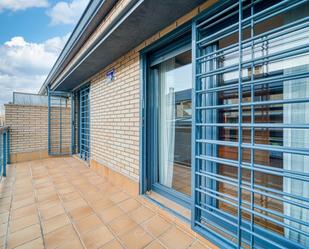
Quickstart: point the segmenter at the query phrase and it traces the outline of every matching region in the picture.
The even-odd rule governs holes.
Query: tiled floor
[[[143,197],[134,197],[116,187],[74,158],[56,158],[39,161],[27,162],[9,166],[8,177],[1,182],[0,187],[1,198],[0,203],[0,247],[22,249],[57,248],[61,249],[98,248],[106,249],[119,248],[135,249],[142,248],[152,249],[165,248],[177,249],[188,248],[196,249],[208,247],[191,234],[184,231],[171,220],[167,219],[154,209],[150,209]]]

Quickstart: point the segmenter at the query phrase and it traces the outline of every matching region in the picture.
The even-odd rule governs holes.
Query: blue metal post
[[[10,131],[8,128],[7,133],[7,164],[10,164]]]
[[[239,73],[238,82],[238,206],[237,210],[238,214],[238,226],[237,230],[238,240],[238,248],[241,248],[241,244],[242,238],[241,233],[242,211],[241,204],[242,206],[242,191],[241,187],[242,181],[242,167],[241,169],[242,163],[242,117],[243,119],[242,112],[242,33],[243,35],[242,26],[242,0],[239,0],[239,7],[238,12],[239,10],[238,31],[239,55],[239,60],[238,69]]]
[[[50,88],[49,85],[47,90],[48,94],[48,153],[50,156],[51,152],[51,138],[50,140],[51,130],[50,132],[51,126],[50,128],[51,124],[50,122],[51,120],[51,102],[50,98],[51,98],[50,92]]]
[[[191,146],[191,163],[192,167],[191,176],[191,191],[192,195],[191,216],[191,225],[192,229],[195,226],[195,222],[197,218],[195,204],[196,206],[197,198],[197,191],[195,191],[196,185],[196,175],[197,167],[196,148],[197,145],[196,140],[196,106],[196,22],[195,20],[192,24],[192,76],[193,80],[192,85],[192,128],[191,139],[192,137]]]
[[[74,101],[75,94],[73,93],[70,94],[71,102],[71,123],[70,121],[71,125],[71,149],[70,153],[72,156],[75,152],[75,99]]]
[[[7,156],[7,135],[6,130],[3,134],[3,174],[2,174],[5,178],[6,176],[6,172]]]

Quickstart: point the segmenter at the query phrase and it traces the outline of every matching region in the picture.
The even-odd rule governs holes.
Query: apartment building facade
[[[309,0],[272,0],[219,1],[213,0],[117,0],[93,0],[89,4],[41,89],[40,94],[48,95],[48,132],[46,136],[49,155],[76,154],[96,171],[132,193],[142,195],[190,224],[192,230],[219,247],[226,248],[309,248],[309,41]],[[174,209],[173,202],[182,209]]]

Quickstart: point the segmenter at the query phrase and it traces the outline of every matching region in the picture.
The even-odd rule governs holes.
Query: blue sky
[[[12,100],[12,92],[16,91],[36,93],[44,81],[47,75],[62,49],[64,45],[89,1],[90,0],[0,0],[0,114],[3,113],[3,104],[7,103]]]

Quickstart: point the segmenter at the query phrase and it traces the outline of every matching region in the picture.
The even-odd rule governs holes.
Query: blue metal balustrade
[[[195,84],[193,94],[194,109],[193,118],[193,140],[194,146],[192,154],[194,170],[192,175],[193,187],[192,228],[225,248],[309,248],[309,120],[309,1],[295,0],[275,1],[252,0],[240,1],[223,1],[214,8],[204,13],[194,21],[192,34],[193,40],[193,60]]]
[[[10,160],[10,136],[9,127],[5,126],[4,127],[0,127],[0,178],[2,178],[2,176],[6,177],[6,167]]]

